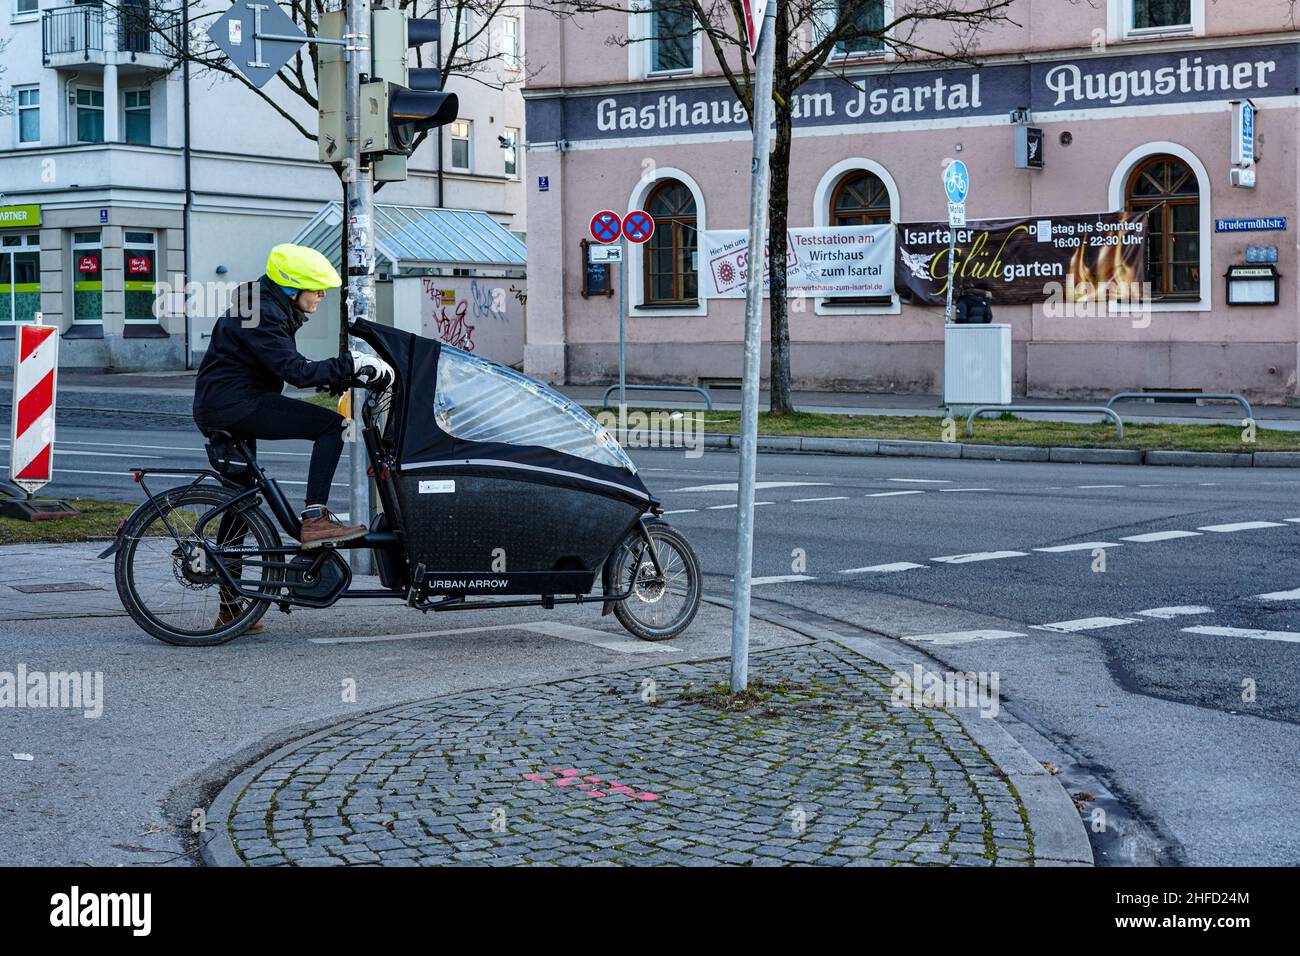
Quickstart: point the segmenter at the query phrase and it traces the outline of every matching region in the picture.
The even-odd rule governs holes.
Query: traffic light
[[[436,19],[408,19],[399,8],[376,8],[371,11],[371,57],[366,82],[361,85],[361,153],[370,155],[377,182],[406,179],[406,160],[421,132],[450,123],[457,118],[458,102],[455,94],[442,91],[441,70],[434,68],[407,68],[408,49],[438,40],[440,27]],[[341,163],[347,156],[346,64],[341,47],[323,44],[318,47],[319,159],[328,163]],[[343,11],[322,13],[317,34],[324,38],[340,39],[347,28]]]
[[[410,154],[420,133],[450,123],[457,118],[458,102],[456,94],[442,91],[442,77],[439,69],[407,68],[408,49],[437,40],[440,27],[435,19],[408,19],[399,8],[376,8],[371,13],[371,79],[362,88],[362,148],[364,152],[384,154],[388,157],[404,157],[401,161],[384,158],[376,162],[376,180],[405,179],[405,157]]]

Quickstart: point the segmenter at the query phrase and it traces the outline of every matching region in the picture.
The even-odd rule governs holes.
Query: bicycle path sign
[[[949,202],[953,204],[964,204],[968,197],[970,189],[969,171],[965,163],[960,160],[954,160],[948,165],[944,175],[944,187]]]

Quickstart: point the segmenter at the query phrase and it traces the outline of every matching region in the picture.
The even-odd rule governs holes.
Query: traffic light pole
[[[345,37],[346,47],[347,154],[345,170],[346,194],[346,223],[349,253],[346,270],[349,321],[372,320],[375,309],[373,209],[373,181],[369,163],[363,168],[361,123],[361,74],[369,70],[370,46],[371,0],[347,0]],[[350,523],[370,525],[370,500],[365,446],[359,433],[363,395],[361,389],[353,389],[351,399],[353,439],[350,445]],[[371,557],[368,549],[356,548],[349,552],[352,571],[357,574],[371,573]],[[353,338],[351,347],[368,351],[368,347]]]

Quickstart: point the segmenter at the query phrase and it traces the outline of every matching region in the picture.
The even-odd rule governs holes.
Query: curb
[[[1005,775],[1016,791],[1026,812],[1034,843],[1033,859],[1036,866],[1094,866],[1094,859],[1086,830],[1071,798],[1062,785],[996,720],[981,717],[978,711],[967,708],[952,708],[951,712],[975,742],[984,749],[990,759]],[[751,616],[815,639],[835,642],[885,667],[909,670],[919,662],[867,638],[843,635],[823,627],[751,607]],[[728,606],[732,602],[707,598],[712,603]]]
[[[1209,467],[1255,467],[1300,468],[1300,451],[1246,452],[1203,452],[1148,449],[1079,448],[1058,446],[1026,446],[907,440],[782,436],[761,436],[757,437],[757,450],[771,453],[814,453],[869,457],[923,457],[953,459],[1067,463]],[[701,437],[705,448],[738,450],[739,435],[707,433]]]

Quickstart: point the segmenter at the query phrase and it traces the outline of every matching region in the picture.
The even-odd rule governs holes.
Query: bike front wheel
[[[638,530],[633,530],[616,549],[612,557],[612,592],[618,594],[632,591],[629,597],[615,604],[614,613],[621,624],[636,637],[649,641],[669,640],[685,631],[698,612],[702,593],[701,574],[697,555],[683,534],[664,523],[651,523],[646,526],[663,574],[656,572],[647,543]]]
[[[199,540],[224,548],[244,546],[250,537],[260,551],[279,547],[282,542],[267,516],[250,502],[211,518],[199,528],[207,514],[232,500],[234,493],[222,486],[190,486],[166,491],[134,512],[123,531],[124,545],[116,555],[115,580],[125,610],[142,629],[163,642],[181,646],[209,646],[227,643],[259,621],[271,602],[235,595],[209,562]],[[225,560],[224,566],[243,589],[270,594],[278,593],[282,570],[264,567],[265,556],[250,556],[242,561]]]

